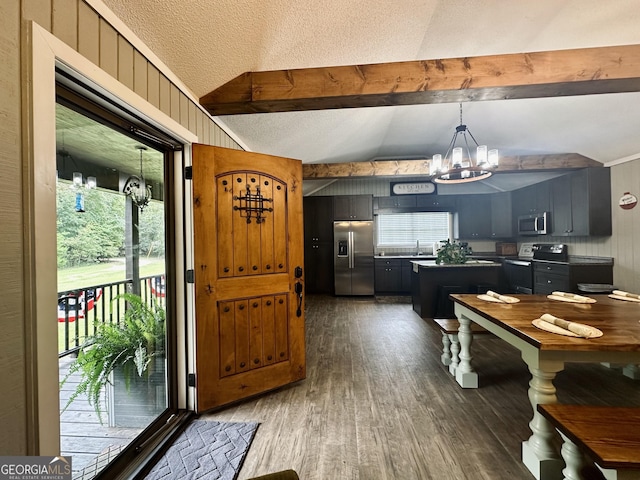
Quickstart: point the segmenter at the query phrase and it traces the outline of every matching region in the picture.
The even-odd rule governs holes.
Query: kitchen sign
[[[436,185],[431,182],[391,182],[391,195],[425,194],[432,194],[436,193]]]

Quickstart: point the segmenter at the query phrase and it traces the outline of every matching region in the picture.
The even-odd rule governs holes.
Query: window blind
[[[450,235],[451,215],[447,212],[417,212],[413,213],[381,214],[377,216],[377,245],[390,247],[397,246],[415,245],[417,241],[426,244],[449,239]]]

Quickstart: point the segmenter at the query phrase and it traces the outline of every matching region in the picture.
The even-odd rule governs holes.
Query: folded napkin
[[[602,334],[596,329],[587,325],[582,324],[568,321],[554,316],[550,314],[545,313],[539,319],[574,333],[579,336],[587,338],[593,338]]]
[[[595,303],[595,300],[589,297],[571,293],[558,291],[551,292],[551,297],[558,297],[554,299],[560,300],[565,299],[573,302],[582,303]]]
[[[640,299],[640,295],[627,292],[619,290],[613,290],[612,294],[623,297],[627,297],[631,298]]]
[[[489,296],[497,299],[503,302],[508,303],[516,303],[520,301],[516,298],[504,295],[499,294],[490,290],[488,290],[485,294]]]

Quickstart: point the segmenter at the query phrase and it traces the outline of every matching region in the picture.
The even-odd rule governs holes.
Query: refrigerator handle
[[[350,270],[355,268],[354,255],[354,234],[353,230],[348,232],[349,246],[349,266]]]

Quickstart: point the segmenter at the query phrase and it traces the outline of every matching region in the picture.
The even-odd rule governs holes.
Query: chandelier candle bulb
[[[477,148],[477,163],[479,166],[482,165],[486,165],[488,161],[488,155],[487,146],[485,145],[479,145]]]
[[[460,168],[460,167],[462,163],[462,153],[463,151],[461,147],[457,147],[452,150],[452,164],[454,168]]]
[[[499,163],[499,154],[498,149],[492,149],[488,151],[488,162],[491,167],[497,167]]]
[[[442,155],[440,154],[435,154],[432,159],[430,171],[430,174],[433,175],[440,171],[442,167]]]

